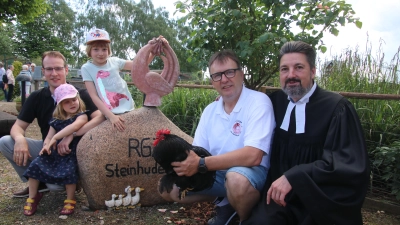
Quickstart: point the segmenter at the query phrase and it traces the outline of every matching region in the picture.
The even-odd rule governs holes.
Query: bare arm
[[[10,133],[11,136],[14,140],[15,141],[13,158],[14,162],[19,166],[26,166],[27,164],[28,158],[31,157],[26,139],[25,138],[25,132],[27,128],[30,124],[19,119],[18,118],[12,127]]]
[[[98,110],[96,110],[96,111],[92,113],[90,117],[91,117],[90,121],[89,121],[82,126],[77,132],[76,130],[76,136],[82,136],[87,132],[101,123],[105,120],[105,118],[102,113]]]
[[[129,61],[127,60],[123,68],[123,70],[131,70],[133,66],[133,61]]]
[[[125,127],[123,119],[119,116],[115,115],[110,111],[99,97],[96,90],[94,83],[89,81],[85,81],[85,85],[88,92],[93,102],[101,112],[104,115],[109,119],[112,124],[112,126],[120,131],[124,131]]]
[[[98,110],[94,111],[96,112],[91,113],[90,118],[91,116],[91,120],[83,125],[77,132],[76,130],[76,136],[82,136],[91,129],[95,127],[99,124],[105,120],[105,119],[102,113]],[[72,134],[65,137],[64,137],[62,141],[57,145],[57,149],[58,153],[62,156],[64,156],[70,153],[72,149],[69,149],[69,145],[73,139],[73,135]]]
[[[209,171],[223,170],[236,166],[242,166],[249,167],[256,166],[260,165],[264,152],[256,148],[248,146],[220,155],[207,157],[205,159],[205,163]],[[191,151],[186,160],[179,162],[174,162],[171,164],[174,168],[175,172],[180,176],[186,175],[187,176],[191,176],[196,173],[197,174],[200,157],[192,151]]]
[[[79,116],[78,116],[76,120],[71,124],[67,126],[63,129],[54,135],[51,139],[50,143],[46,143],[46,145],[48,144],[51,148],[51,146],[55,147],[57,140],[59,140],[71,134],[79,129],[86,123],[87,123],[88,119],[86,114],[84,114]]]

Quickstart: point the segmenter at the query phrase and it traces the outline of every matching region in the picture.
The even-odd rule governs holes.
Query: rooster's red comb
[[[153,143],[153,146],[155,146],[161,141],[165,139],[165,135],[169,135],[170,134],[170,130],[166,129],[161,129],[156,132],[156,137]]]

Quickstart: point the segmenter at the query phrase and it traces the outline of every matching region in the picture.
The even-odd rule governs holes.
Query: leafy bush
[[[374,170],[381,172],[380,177],[385,181],[386,181],[391,190],[391,193],[395,195],[397,200],[400,200],[400,141],[394,141],[390,146],[386,147],[378,147],[371,153],[374,155],[373,166],[378,170]]]
[[[162,102],[160,109],[166,116],[184,132],[193,137],[199,120],[204,108],[210,103],[215,100],[218,94],[215,90],[205,89],[194,89],[182,88],[176,87],[173,92],[168,95],[163,97]]]
[[[144,100],[143,99],[143,93],[139,90],[134,85],[130,85],[129,88],[131,94],[135,104],[135,108],[138,108],[142,106]],[[124,78],[125,80],[127,79],[125,78]]]
[[[16,78],[22,70],[22,64],[23,66],[22,62],[18,61],[14,61],[13,63],[14,69],[13,74],[14,78]],[[13,92],[13,96],[14,98],[21,95],[20,91],[19,82],[15,81],[14,89]]]

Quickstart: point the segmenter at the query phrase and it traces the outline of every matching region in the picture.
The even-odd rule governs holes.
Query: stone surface
[[[125,194],[124,190],[127,186],[144,188],[145,190],[140,193],[140,203],[144,206],[150,206],[166,202],[158,195],[157,184],[158,181],[165,172],[154,160],[152,156],[154,136],[158,130],[167,128],[173,133],[192,143],[193,138],[183,132],[155,107],[142,107],[120,116],[125,120],[127,129],[123,132],[116,131],[111,128],[111,124],[108,120],[86,133],[82,138],[78,145],[77,154],[79,169],[83,188],[87,196],[90,209],[106,209],[105,200],[110,200],[112,194]],[[132,195],[135,194],[133,190]]]
[[[11,134],[10,133],[11,128],[15,122],[17,118],[17,117],[8,113],[0,111],[0,137],[7,135]]]

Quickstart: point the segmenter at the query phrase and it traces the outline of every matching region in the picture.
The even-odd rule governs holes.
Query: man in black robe
[[[315,73],[315,50],[306,43],[297,41],[286,43],[281,49],[279,57],[280,65],[280,82],[283,90],[272,93],[270,97],[274,107],[276,126],[271,151],[271,166],[261,199],[252,212],[252,216],[241,224],[265,224],[269,225],[292,224],[352,224],[362,224],[361,208],[366,194],[370,173],[368,157],[364,138],[358,115],[350,102],[339,94],[320,89],[314,81]]]

